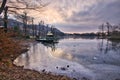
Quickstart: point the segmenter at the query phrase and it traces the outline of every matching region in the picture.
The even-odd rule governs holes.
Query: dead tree
[[[2,3],[0,7],[0,15],[2,13],[5,8],[5,7],[7,0],[2,0]]]

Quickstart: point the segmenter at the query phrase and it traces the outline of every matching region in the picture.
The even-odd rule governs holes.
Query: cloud
[[[119,23],[120,19],[120,14],[119,16],[120,12],[120,9],[119,11],[120,5],[120,0],[117,0],[113,2],[108,4],[103,8],[98,11],[97,14],[99,14],[98,19],[101,19],[103,21],[108,21],[112,23]],[[98,9],[99,9],[99,8],[98,7]]]
[[[105,2],[107,3],[103,2],[98,2],[95,4],[94,4],[87,8],[87,10],[85,10],[77,12],[73,12],[73,15],[65,20],[69,21],[67,22],[72,22],[75,23],[73,22],[77,23],[86,22],[90,23],[88,22],[101,23],[103,20],[103,22],[106,21],[112,21],[110,22],[114,21],[113,22],[117,20],[117,23],[120,18],[120,15],[119,17],[120,11],[119,9],[120,5],[120,1],[116,0],[118,1],[115,1],[111,3],[109,2],[110,3]]]
[[[39,13],[37,12],[29,11],[29,14],[34,17],[35,17],[36,21],[37,22],[38,22],[42,19],[43,20],[47,23],[50,24],[55,24],[57,28],[58,28],[66,32],[81,32],[88,31],[93,32],[91,31],[96,31],[99,25],[105,22],[109,22],[113,24],[118,24],[120,20],[120,9],[119,11],[120,5],[120,0],[51,0],[42,0],[42,3],[51,3],[46,7],[45,7],[43,12]],[[23,1],[27,3],[29,3],[29,5],[39,5],[41,4],[41,0],[21,0]],[[13,1],[17,1],[15,0],[10,0]],[[20,4],[21,6],[23,5],[21,4]]]
[[[120,9],[119,11],[120,5],[120,1],[118,0],[105,0],[107,1],[101,0],[90,0],[94,2],[90,3],[88,2],[90,1],[86,0],[82,1],[83,0],[78,0],[76,1],[79,1],[75,3],[78,3],[79,3],[80,7],[79,5],[79,8],[77,4],[75,5],[74,3],[74,6],[72,6],[68,4],[66,5],[70,7],[69,8],[68,10],[66,9],[67,12],[63,12],[65,11],[61,12],[65,15],[70,14],[70,15],[66,17],[64,16],[65,18],[64,19],[66,23],[61,25],[65,26],[67,25],[65,24],[69,24],[67,26],[70,26],[66,28],[67,27],[62,28],[64,27],[61,28],[65,30],[65,31],[69,30],[68,32],[72,31],[72,32],[74,32],[78,31],[76,32],[87,31],[85,32],[90,31],[96,31],[99,25],[106,22],[109,22],[113,24],[118,24],[120,20]],[[80,6],[80,1],[81,1],[81,3],[83,2],[83,4],[81,5]],[[71,30],[75,30],[73,31]],[[75,27],[76,26],[78,27]],[[71,29],[68,29],[69,28]]]

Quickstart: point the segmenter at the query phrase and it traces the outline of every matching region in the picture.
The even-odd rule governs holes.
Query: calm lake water
[[[67,39],[62,39],[58,42],[60,43],[53,44],[55,43],[49,44],[43,43],[45,44],[39,43],[35,44],[31,44],[30,50],[28,52],[24,53],[17,58],[14,62],[15,65],[20,66],[24,66],[24,69],[30,69],[35,70],[40,72],[45,69],[46,72],[51,72],[54,74],[59,74],[66,75],[70,77],[73,77],[79,80],[84,77],[85,77],[91,80],[113,80],[120,79],[120,42],[113,42],[103,39],[84,39],[78,38],[76,39],[71,38]]]

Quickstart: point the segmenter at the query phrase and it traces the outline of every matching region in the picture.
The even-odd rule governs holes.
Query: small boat
[[[46,36],[45,38],[40,38],[36,39],[36,41],[43,42],[51,43],[52,42],[57,42],[57,39],[56,41],[55,37],[51,31],[49,31]]]

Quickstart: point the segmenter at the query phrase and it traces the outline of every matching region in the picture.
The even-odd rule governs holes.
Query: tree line
[[[103,37],[114,38],[120,38],[120,24],[116,25],[113,25],[108,22],[104,23],[103,24],[99,26],[99,33],[98,31],[99,36]]]

